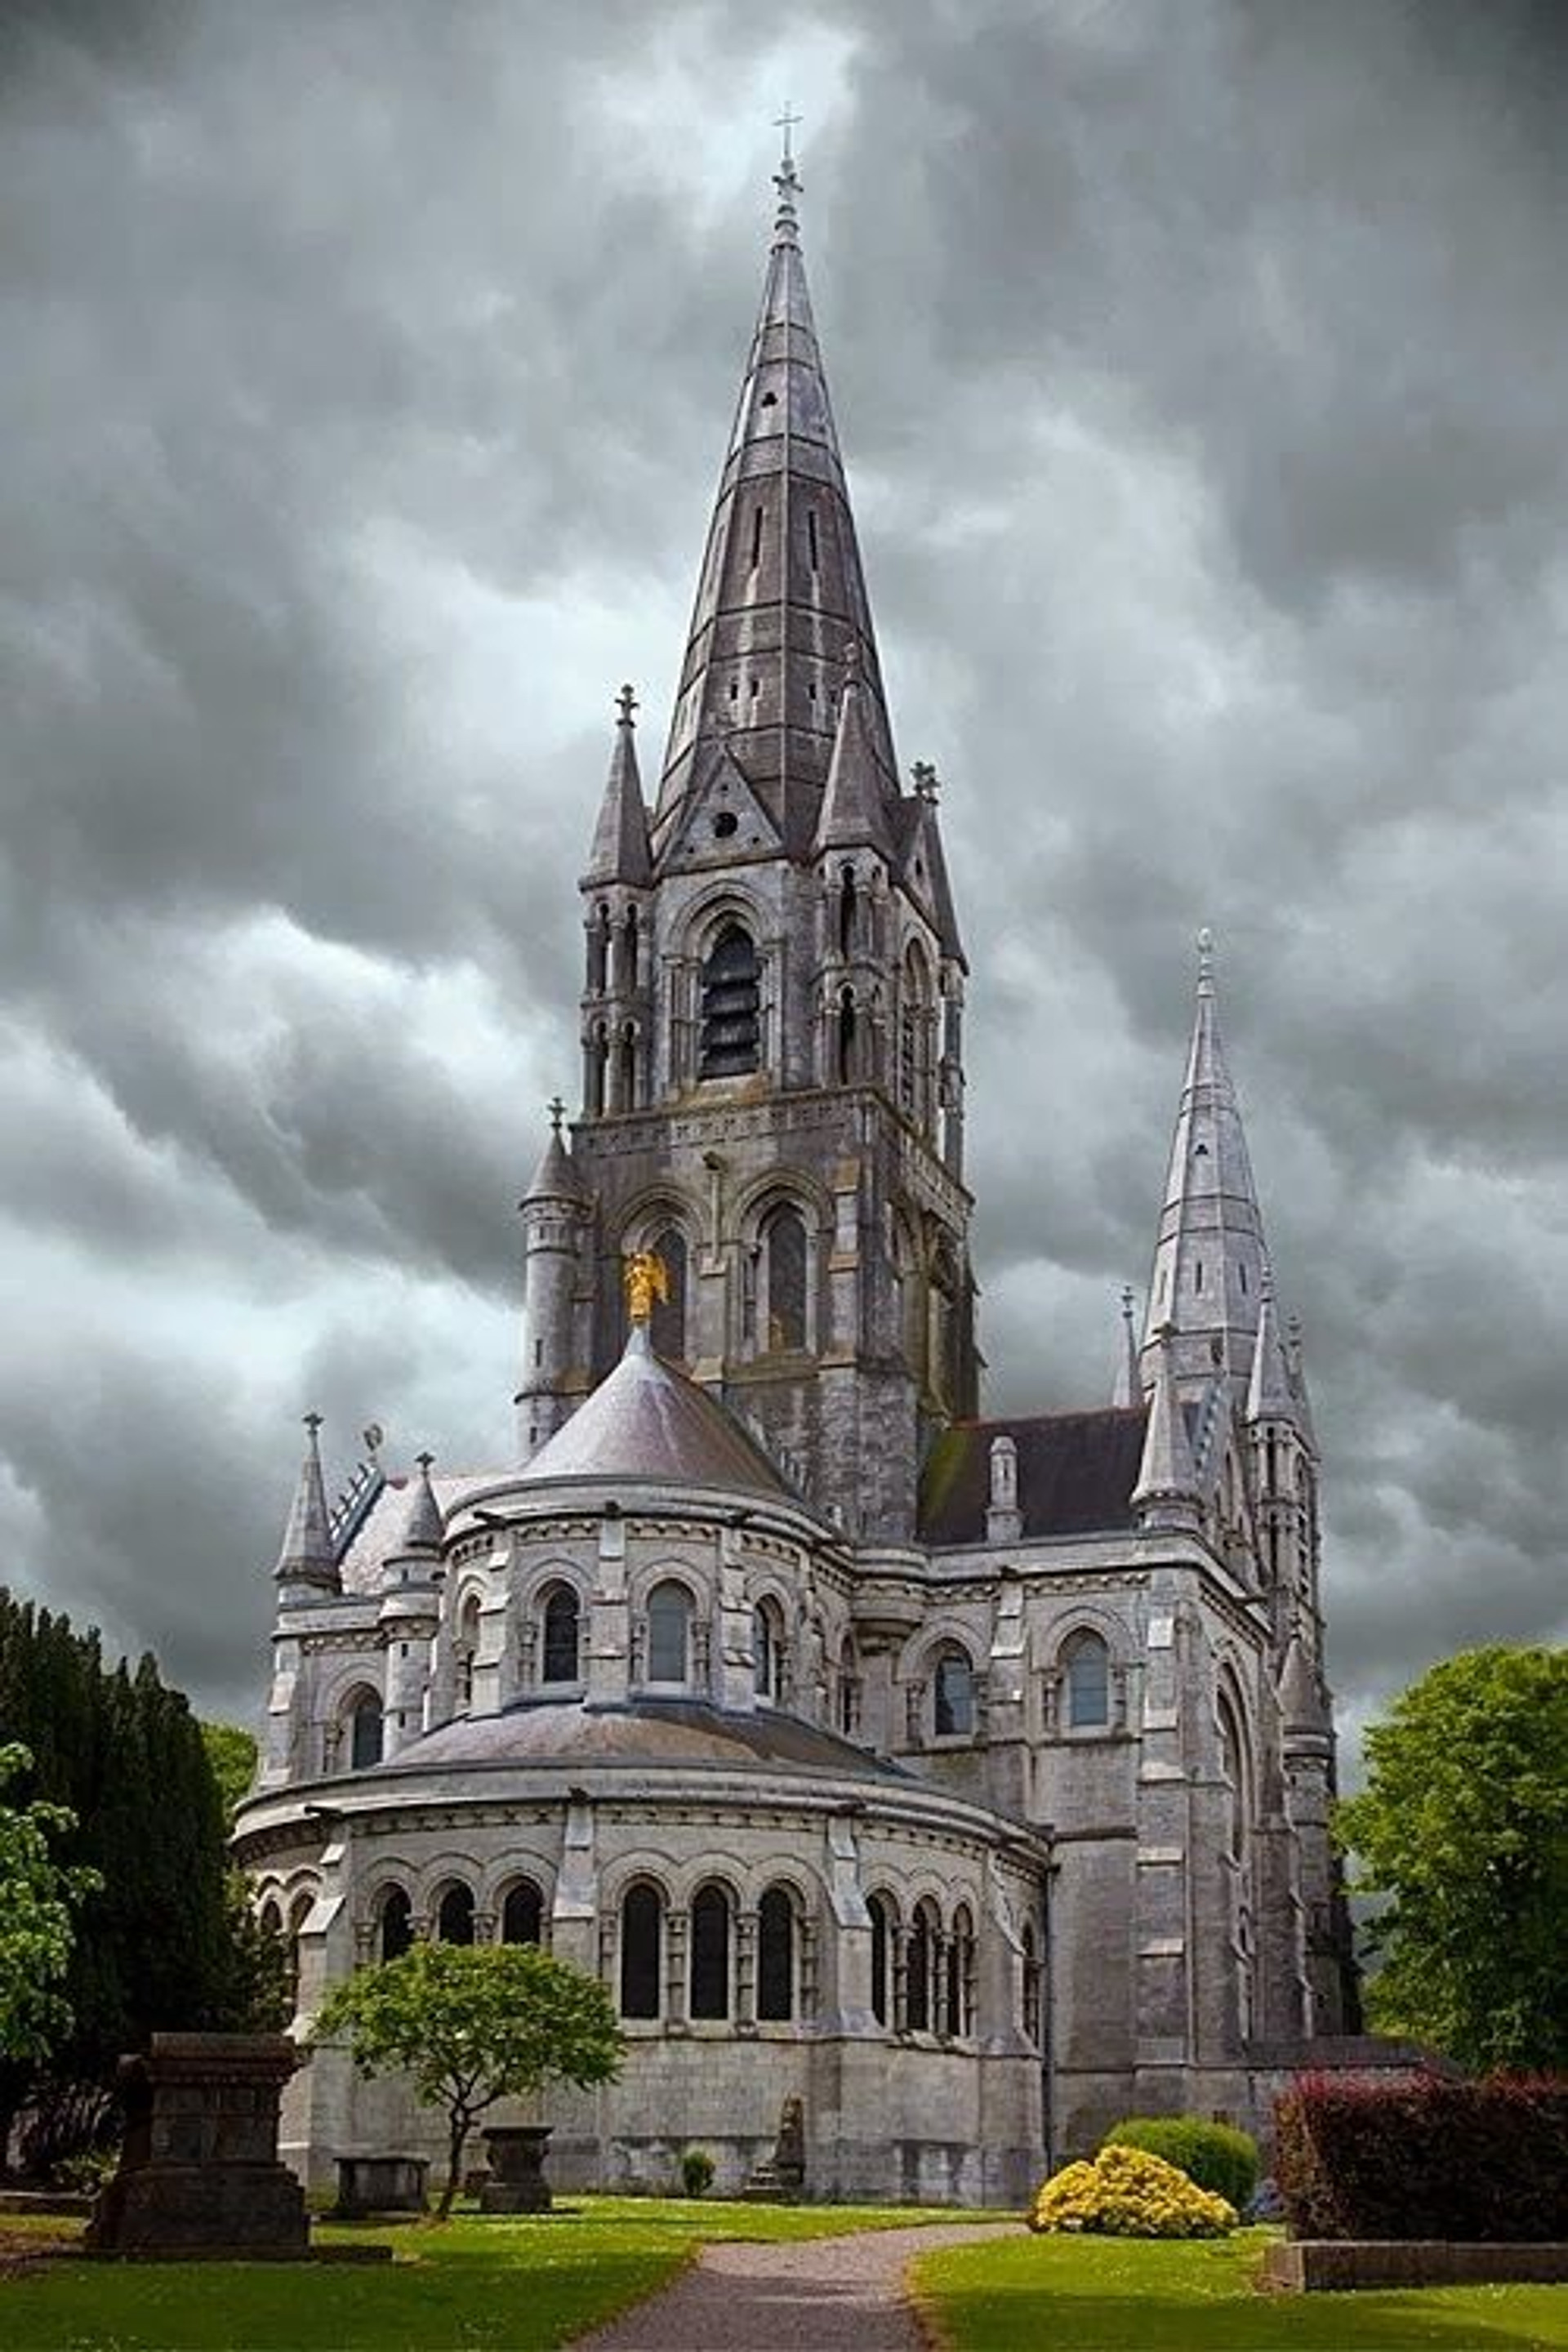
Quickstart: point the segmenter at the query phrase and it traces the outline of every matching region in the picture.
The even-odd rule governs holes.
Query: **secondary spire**
[[[1156,1333],[1168,1325],[1173,1375],[1185,1395],[1223,1370],[1235,1381],[1239,1403],[1252,1366],[1267,1258],[1261,1219],[1238,1104],[1222,1044],[1217,1016],[1214,935],[1205,928],[1197,934],[1197,978],[1194,1025],[1175,1127],[1150,1286],[1142,1356],[1145,1386],[1152,1373]]]

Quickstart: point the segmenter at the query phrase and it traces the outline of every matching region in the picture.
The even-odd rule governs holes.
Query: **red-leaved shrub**
[[[1494,2077],[1468,2081],[1420,2073],[1383,2077],[1316,2074],[1302,2074],[1276,2100],[1276,2177],[1293,2236],[1341,2240],[1542,2241],[1568,2236],[1568,2077]]]

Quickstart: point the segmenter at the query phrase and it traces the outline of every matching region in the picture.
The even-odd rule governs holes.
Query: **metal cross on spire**
[[[914,763],[910,771],[917,797],[928,803],[935,803],[939,797],[940,782],[937,771],[932,762],[921,761]]]
[[[547,1107],[551,1120],[552,1132],[556,1137],[560,1135],[566,1108],[565,1103],[558,1094],[552,1097]]]
[[[783,148],[780,166],[774,176],[774,184],[778,193],[781,219],[786,215],[793,219],[794,200],[801,192],[802,184],[795,168],[792,144],[792,131],[803,120],[787,102],[783,114],[774,121],[783,134]]]
[[[635,712],[639,707],[632,686],[628,683],[623,685],[616,698],[617,708],[621,723],[633,724]]]

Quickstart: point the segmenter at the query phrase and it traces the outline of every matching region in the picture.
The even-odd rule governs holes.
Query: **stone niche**
[[[300,2257],[310,2250],[303,2187],[278,2158],[279,2108],[283,2089],[300,2060],[288,2037],[164,2033],[153,2035],[149,2053],[121,2060],[116,2084],[127,2121],[119,2170],[100,2194],[87,2234],[87,2246],[97,2252],[152,2256],[233,2252],[250,2257]]]

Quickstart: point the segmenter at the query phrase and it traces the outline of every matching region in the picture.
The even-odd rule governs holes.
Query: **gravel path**
[[[784,2243],[716,2242],[702,2247],[698,2261],[674,2284],[588,2337],[578,2339],[579,2352],[922,2352],[926,2339],[904,2293],[904,2272],[912,2257],[932,2249],[1018,2232],[1020,2223],[942,2224]]]

